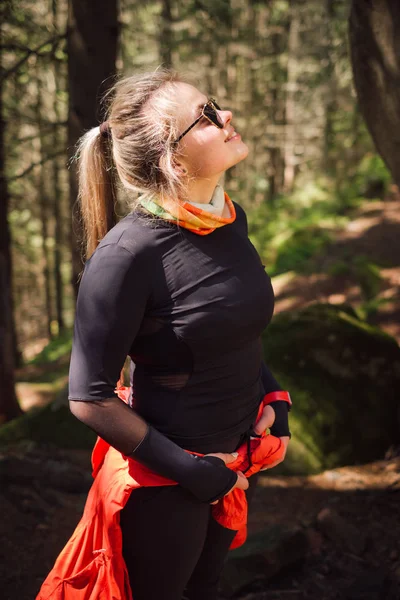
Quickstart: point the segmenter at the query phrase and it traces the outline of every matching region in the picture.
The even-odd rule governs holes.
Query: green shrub
[[[272,277],[291,270],[298,272],[309,272],[312,266],[312,259],[316,257],[326,248],[327,244],[331,241],[331,237],[328,232],[315,226],[310,226],[293,232],[290,238],[278,248],[275,262],[269,272]]]
[[[31,360],[29,364],[33,364],[37,365],[54,362],[63,356],[71,352],[72,344],[72,330],[68,329],[58,336],[49,342],[46,346],[35,358]]]

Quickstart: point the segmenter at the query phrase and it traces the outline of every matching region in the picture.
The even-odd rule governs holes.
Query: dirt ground
[[[353,275],[329,275],[329,268],[339,261],[348,262],[352,257],[360,256],[380,266],[381,285],[377,297],[381,302],[377,314],[373,317],[372,322],[400,341],[400,193],[396,191],[386,199],[366,202],[357,211],[354,217],[342,231],[335,233],[335,240],[315,263],[319,272],[307,276],[291,273],[276,277],[273,282],[276,299],[275,314],[293,309],[299,309],[316,302],[328,302],[332,304],[347,302],[354,306],[360,306],[363,301],[359,283]]]
[[[249,521],[249,535],[254,534],[280,524],[286,527],[300,527],[308,538],[308,548],[299,562],[281,571],[271,580],[258,582],[239,598],[250,600],[400,600],[400,457],[393,458],[357,467],[345,467],[306,477],[274,477],[272,470],[261,477],[253,503]],[[28,482],[16,477],[0,490],[0,509],[2,516],[0,524],[0,565],[1,599],[6,600],[33,600],[43,579],[80,518],[87,492],[72,493],[46,486],[33,479]],[[89,474],[89,453],[85,451],[58,451],[53,451],[53,458]],[[46,461],[49,449],[37,448],[13,452],[21,457],[24,453]],[[324,512],[332,519],[333,527],[318,524]]]

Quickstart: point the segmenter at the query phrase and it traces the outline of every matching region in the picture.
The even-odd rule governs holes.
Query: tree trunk
[[[280,49],[280,33],[275,32],[270,34],[272,55],[270,92],[271,96],[270,115],[271,122],[275,128],[275,132],[277,131],[282,122],[281,89],[280,78],[281,71],[280,60],[281,47]],[[269,203],[273,203],[282,190],[283,180],[283,176],[286,171],[285,167],[284,158],[281,150],[279,136],[275,133],[272,146],[269,147],[269,175],[268,179],[269,183],[268,196]]]
[[[38,201],[41,221],[42,239],[43,271],[43,278],[46,312],[46,326],[49,339],[52,338],[51,324],[53,315],[50,282],[49,249],[48,250],[49,228],[48,218],[49,216],[47,191],[46,188],[46,172],[47,166],[43,164],[39,166],[38,183]],[[42,160],[45,154],[45,140],[43,132],[43,128],[42,115],[44,111],[43,104],[42,82],[40,78],[40,73],[37,73],[37,96],[36,111],[39,133],[38,139],[39,147],[39,159]]]
[[[325,0],[326,22],[325,40],[326,44],[325,50],[326,72],[327,83],[326,84],[326,92],[324,100],[325,120],[323,154],[323,164],[324,168],[330,175],[335,176],[335,169],[336,165],[335,161],[331,159],[331,153],[334,147],[335,138],[334,129],[334,124],[337,107],[337,83],[335,73],[335,66],[332,57],[332,52],[334,45],[333,33],[335,14],[335,0]]]
[[[396,183],[400,186],[400,17],[400,0],[353,0],[351,11],[349,27],[351,56],[355,85],[361,110],[378,151],[387,165]]]
[[[13,332],[12,303],[11,252],[10,247],[10,233],[8,223],[9,194],[5,172],[5,161],[4,142],[5,124],[3,110],[3,85],[0,81],[0,424],[18,416],[22,412],[18,404],[15,391],[14,372],[14,364],[15,352]],[[1,56],[2,38],[2,29],[0,24],[0,71],[3,72]]]
[[[69,0],[68,31],[68,73],[69,95],[68,136],[68,146],[70,154],[74,154],[76,142],[85,131],[99,124],[101,117],[98,110],[100,98],[113,82],[111,77],[115,72],[117,45],[119,30],[117,16],[117,0]],[[72,238],[71,242],[72,252],[72,283],[76,293],[78,288],[78,277],[83,265],[80,249],[81,229],[76,201],[77,195],[76,169],[73,162],[70,171],[70,200],[73,217]]]
[[[172,23],[171,0],[162,0],[162,4],[161,23],[159,45],[160,59],[165,67],[172,67]]]
[[[63,232],[62,227],[62,222],[61,207],[63,196],[60,178],[61,178],[59,158],[55,157],[53,161],[53,178],[54,200],[54,218],[55,222],[54,241],[54,269],[55,291],[55,297],[57,328],[58,335],[63,332],[65,328],[63,313],[63,286],[61,273]],[[54,63],[54,77],[55,85],[53,106],[55,122],[60,122],[61,118],[58,99],[60,88],[60,75],[56,60]],[[52,18],[54,31],[58,31],[57,20],[57,14],[58,4],[56,0],[52,0]],[[61,147],[59,129],[55,126],[53,136],[53,146],[56,150]]]
[[[299,70],[298,59],[300,40],[299,26],[300,26],[299,8],[295,0],[291,0],[290,5],[288,43],[287,76],[285,110],[285,135],[284,158],[284,179],[283,186],[285,192],[290,193],[293,188],[295,176],[296,160],[295,151],[297,131],[296,125],[295,106],[295,95]]]

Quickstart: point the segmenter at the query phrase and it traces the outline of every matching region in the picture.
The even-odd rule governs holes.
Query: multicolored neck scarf
[[[149,197],[144,196],[139,199],[139,203],[149,212],[168,221],[185,228],[199,235],[207,235],[213,232],[218,228],[231,223],[235,220],[236,216],[235,208],[231,200],[221,186],[217,185],[212,198],[209,204],[194,203],[187,201],[180,202],[168,199],[161,199],[155,196]],[[230,216],[223,216],[224,213]],[[206,205],[207,210],[203,209]]]

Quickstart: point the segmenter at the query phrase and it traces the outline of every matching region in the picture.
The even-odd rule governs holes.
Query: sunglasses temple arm
[[[204,115],[199,115],[201,116],[197,118],[195,122],[191,124],[192,125],[180,135],[174,142],[174,143],[178,143],[194,126],[198,123],[203,116]]]

